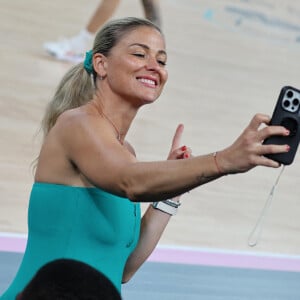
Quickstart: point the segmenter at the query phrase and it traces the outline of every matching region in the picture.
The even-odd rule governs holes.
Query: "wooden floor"
[[[185,126],[184,143],[193,149],[194,154],[204,154],[218,150],[230,145],[245,127],[256,112],[271,114],[280,89],[284,85],[300,86],[300,44],[297,40],[300,36],[300,3],[290,0],[227,0],[221,1],[201,0],[161,0],[163,27],[167,39],[169,81],[161,98],[153,105],[142,109],[127,139],[135,146],[139,160],[151,160],[166,159],[173,133],[178,123],[183,122]],[[70,65],[52,60],[42,51],[43,42],[77,33],[86,23],[99,1],[74,1],[2,0],[0,12],[0,84],[0,231],[26,233],[28,199],[33,179],[31,163],[38,154],[41,137],[38,132],[44,109],[58,82]],[[266,200],[280,169],[257,168],[243,175],[228,176],[197,189],[184,196],[180,212],[171,222],[161,241],[162,245],[173,245],[298,255],[300,254],[300,199],[299,195],[300,159],[298,154],[293,165],[286,168],[278,185],[272,206],[268,214],[260,244],[254,248],[248,248],[247,239]],[[142,16],[142,10],[138,0],[123,0],[114,18],[131,15]]]

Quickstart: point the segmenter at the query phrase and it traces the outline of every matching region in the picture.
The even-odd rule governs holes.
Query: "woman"
[[[41,266],[54,259],[63,258],[75,259],[87,263],[105,274],[120,291],[121,283],[129,280],[154,249],[170,218],[176,211],[179,205],[178,198],[170,199],[224,175],[247,171],[256,166],[280,167],[278,163],[262,156],[267,153],[276,153],[288,151],[288,147],[284,145],[261,145],[263,140],[272,135],[287,135],[288,131],[284,127],[266,126],[260,130],[260,124],[269,122],[269,117],[260,114],[256,115],[238,139],[229,147],[214,154],[192,157],[190,149],[180,145],[180,138],[184,127],[180,124],[175,133],[168,160],[155,162],[137,162],[133,147],[124,139],[134,118],[140,107],[152,103],[159,97],[167,79],[165,41],[160,29],[150,21],[133,18],[127,18],[110,22],[97,34],[92,52],[87,54],[85,62],[74,67],[65,76],[59,86],[54,98],[48,107],[43,121],[45,137],[40,153],[30,200],[28,242],[22,263],[14,281],[2,299],[13,299]],[[155,201],[147,210],[141,220],[139,202],[151,202]]]

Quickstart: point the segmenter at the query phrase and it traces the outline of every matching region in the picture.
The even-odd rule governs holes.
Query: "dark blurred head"
[[[75,260],[67,259],[58,259],[43,266],[36,274],[22,292],[18,295],[17,300],[98,300],[121,300],[121,296],[116,288],[108,278],[92,267],[84,263]]]

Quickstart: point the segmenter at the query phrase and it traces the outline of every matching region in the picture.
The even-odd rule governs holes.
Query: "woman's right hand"
[[[265,154],[289,152],[289,145],[263,145],[262,142],[267,138],[274,135],[280,135],[285,136],[289,135],[289,131],[282,126],[268,126],[270,120],[269,116],[262,114],[256,114],[246,128],[234,143],[229,147],[217,153],[216,160],[223,174],[228,174],[245,172],[256,166],[264,166],[276,168],[280,166],[279,163],[264,156]],[[267,125],[262,128],[263,124]]]

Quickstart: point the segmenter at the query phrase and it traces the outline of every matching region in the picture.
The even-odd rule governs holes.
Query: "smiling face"
[[[111,50],[109,54],[106,58],[105,67],[105,76],[108,84],[112,92],[123,97],[130,99],[134,104],[139,106],[145,104],[155,101],[161,93],[168,76],[165,66],[166,65],[167,55],[165,49],[165,43],[162,35],[154,28],[147,26],[140,26],[125,34],[121,39]]]

